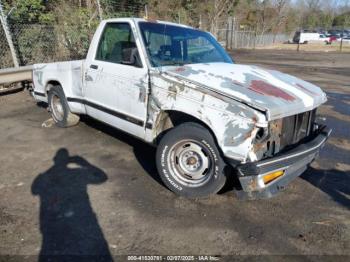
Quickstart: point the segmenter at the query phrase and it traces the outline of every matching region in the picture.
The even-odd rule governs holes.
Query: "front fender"
[[[165,78],[152,76],[152,90],[149,102],[149,108],[150,114],[153,118],[151,122],[155,123],[159,122],[159,116],[161,112],[168,111],[178,111],[196,118],[209,127],[214,135],[219,146],[225,157],[230,158],[242,163],[255,158],[251,154],[253,146],[253,141],[259,128],[267,126],[266,118],[263,113],[257,111],[244,104],[231,100],[228,101],[219,95],[214,95],[204,91],[195,86],[190,86],[186,83],[179,81],[170,81]]]

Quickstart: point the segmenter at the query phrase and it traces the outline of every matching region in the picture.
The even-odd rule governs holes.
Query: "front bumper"
[[[324,126],[315,131],[318,133],[312,139],[305,143],[301,144],[294,148],[286,152],[282,153],[270,158],[255,162],[244,164],[237,166],[238,178],[243,189],[236,192],[239,198],[250,199],[269,198],[283,190],[289,182],[290,182],[305,171],[310,163],[318,156],[320,150],[324,145],[330,135],[332,130]],[[277,172],[278,171],[284,171],[284,174],[276,179],[266,184],[264,182],[264,176],[273,172]]]

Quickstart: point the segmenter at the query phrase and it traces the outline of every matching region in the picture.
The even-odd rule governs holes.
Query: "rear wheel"
[[[72,113],[71,112],[68,105],[66,98],[62,89],[61,86],[54,86],[49,90],[48,95],[48,101],[49,107],[52,117],[58,127],[68,127],[76,125],[79,121],[79,116]]]
[[[184,123],[170,130],[162,139],[157,149],[157,165],[158,171],[163,181],[168,188],[179,195],[190,197],[202,197],[217,193],[224,185],[226,181],[226,177],[224,173],[225,164],[216,145],[215,141],[209,131],[204,127],[196,123]]]

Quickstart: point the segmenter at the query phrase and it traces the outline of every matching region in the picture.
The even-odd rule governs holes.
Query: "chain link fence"
[[[90,26],[77,23],[70,23],[66,25],[62,23],[58,25],[22,24],[10,24],[9,27],[19,61],[21,65],[28,65],[36,63],[46,63],[48,62],[84,59],[88,50],[90,42],[92,38],[98,22]],[[237,30],[241,26],[232,24],[232,19],[221,19],[214,24],[205,18],[198,18],[196,24],[192,24],[192,26],[201,28],[203,30],[210,31],[216,36],[218,40],[226,49],[249,48],[271,45],[274,43],[281,43],[286,41],[291,37],[286,34],[259,33],[252,30]],[[0,28],[0,68],[13,67],[12,57],[2,28]],[[172,22],[181,22],[175,18]]]
[[[13,65],[10,49],[6,40],[5,34],[2,28],[0,26],[0,68],[12,67]]]
[[[36,63],[45,63],[49,62],[82,59],[84,58],[86,54],[95,29],[96,28],[87,29],[70,27],[54,26],[35,24],[16,24],[14,25],[10,25],[11,36],[21,65],[28,65]],[[2,29],[0,27],[0,68],[13,67],[13,62],[6,38]]]
[[[246,48],[252,49],[258,47],[262,47],[269,46],[274,44],[287,42],[291,37],[289,34],[275,34],[269,33],[259,34],[254,31],[247,31],[243,30],[237,31],[229,31],[225,29],[219,31],[223,35],[221,43],[229,50],[235,49]],[[220,34],[219,37],[220,40]]]
[[[238,21],[237,23],[233,17],[230,17],[224,21],[218,23],[220,27],[216,31],[216,35],[219,42],[228,50],[244,48],[252,49],[258,47],[263,47],[286,42],[291,39],[291,35],[286,33],[281,33],[263,32],[241,25]]]
[[[11,34],[19,60],[21,65],[68,60],[83,59],[86,54],[95,29],[95,28],[88,29],[69,27],[53,26],[34,24],[17,24],[10,26]]]

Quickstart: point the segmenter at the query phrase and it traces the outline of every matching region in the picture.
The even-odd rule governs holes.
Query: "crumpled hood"
[[[276,119],[312,110],[327,100],[324,92],[318,87],[312,84],[290,75],[273,70],[268,70],[257,66],[223,63],[208,63],[204,64],[194,64],[182,66],[170,66],[162,67],[162,72],[194,83],[205,87],[215,92],[217,92],[248,104],[253,107],[266,111],[269,119],[270,120]]]

